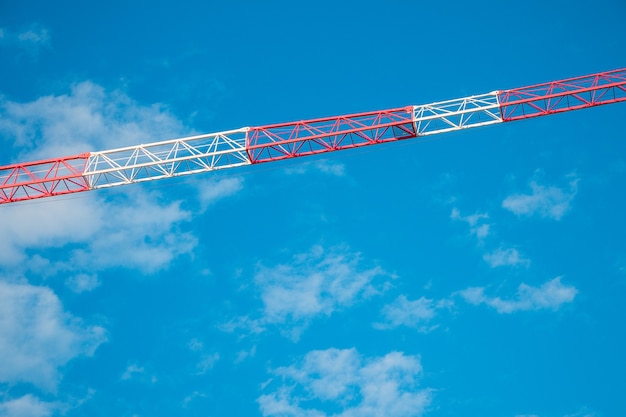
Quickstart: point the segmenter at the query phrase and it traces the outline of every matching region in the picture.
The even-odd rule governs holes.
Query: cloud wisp
[[[263,416],[324,417],[328,416],[339,417],[392,416],[397,417],[417,417],[423,414],[432,401],[432,389],[419,387],[418,383],[422,373],[420,358],[393,351],[381,357],[365,358],[355,349],[331,349],[319,350],[308,352],[302,361],[286,367],[277,368],[272,371],[278,381],[272,381],[267,385],[273,387],[273,391],[259,397],[258,402]]]
[[[561,220],[566,213],[571,209],[571,204],[578,191],[578,184],[579,180],[576,176],[570,175],[569,184],[565,187],[559,187],[552,185],[542,185],[534,180],[529,183],[532,192],[524,194],[513,194],[504,199],[502,203],[502,207],[510,211],[518,216],[532,216],[536,215],[545,218],[556,220]]]
[[[492,228],[492,224],[488,222],[490,217],[488,213],[479,213],[463,216],[458,208],[454,207],[450,216],[451,220],[461,221],[467,224],[469,228],[470,235],[476,239],[477,246],[484,252],[483,259],[491,268],[495,268],[505,266],[523,266],[528,267],[530,264],[530,260],[523,257],[521,253],[516,248],[512,248],[502,245],[498,248],[494,250],[489,250],[488,245],[486,241],[488,236],[495,236]]]
[[[218,179],[214,179],[203,181],[198,184],[198,194],[201,207],[201,210],[204,211],[213,204],[214,204],[221,199],[235,194],[243,189],[243,179],[238,177],[227,177],[229,178]]]
[[[504,266],[523,266],[527,267],[530,265],[530,261],[522,256],[518,250],[514,248],[507,248],[501,247],[497,249],[483,254],[483,259],[493,268]]]
[[[220,359],[219,353],[214,351],[211,352],[206,350],[204,345],[199,339],[193,338],[188,344],[189,350],[200,356],[200,359],[196,362],[195,367],[195,375],[203,375],[209,372]]]
[[[301,175],[313,171],[317,171],[330,176],[342,177],[346,175],[345,169],[345,165],[336,161],[321,159],[323,160],[300,162],[296,165],[285,168],[285,173],[292,175]]]
[[[504,299],[498,296],[492,297],[485,294],[485,287],[471,287],[457,293],[466,301],[473,305],[477,305],[484,304],[494,309],[501,314],[509,314],[520,311],[557,310],[566,303],[572,303],[579,291],[573,286],[565,285],[561,283],[561,278],[557,277],[545,283],[538,287],[531,286],[523,283],[519,285],[517,292],[516,297],[511,299]]]
[[[452,210],[450,217],[453,220],[465,222],[469,226],[470,230],[470,235],[474,236],[477,240],[479,244],[482,244],[487,236],[489,235],[491,225],[486,221],[489,219],[489,215],[486,213],[477,213],[470,215],[463,216],[459,210],[455,206]]]
[[[45,27],[38,24],[33,24],[16,31],[5,28],[0,28],[0,47],[3,46],[22,51],[32,58],[37,58],[38,54],[42,49],[51,47],[51,38],[49,30]]]
[[[158,378],[154,373],[149,371],[146,367],[138,365],[137,363],[130,363],[126,368],[119,379],[122,381],[139,383],[148,384],[154,384],[158,382]]]
[[[401,295],[392,302],[384,307],[382,311],[383,321],[374,324],[375,328],[383,330],[392,329],[402,326],[416,329],[421,332],[427,333],[437,328],[438,324],[430,324],[440,309],[452,307],[452,301],[444,299],[438,301],[422,297],[416,300],[409,300],[405,295]]]

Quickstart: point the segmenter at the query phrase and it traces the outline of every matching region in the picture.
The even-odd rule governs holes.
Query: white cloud
[[[250,334],[258,334],[263,333],[266,329],[266,321],[262,318],[252,318],[249,316],[239,316],[227,322],[219,324],[218,327],[220,330],[228,333],[232,333],[238,330],[244,330]]]
[[[48,30],[40,26],[35,26],[30,29],[17,34],[17,39],[22,42],[37,44],[49,44],[50,40],[50,36]]]
[[[211,370],[220,358],[219,353],[215,352],[211,354],[206,354],[202,356],[201,360],[197,363],[196,367],[198,375],[202,375],[206,374],[210,370]]]
[[[49,275],[54,268],[75,275],[83,273],[93,274],[93,269],[121,266],[150,273],[167,267],[173,259],[194,249],[198,239],[191,233],[182,231],[180,226],[191,220],[192,213],[182,208],[182,202],[163,198],[157,190],[146,191],[145,187],[134,185],[132,189],[115,189],[121,192],[99,191],[24,203],[7,205],[0,220],[3,238],[0,242],[0,265],[16,267],[48,248],[64,248],[60,261],[45,270]],[[48,96],[24,103],[12,102],[0,96],[0,140],[4,139],[21,161],[68,155],[183,136],[185,128],[163,105],[142,106],[120,91],[110,92],[92,82],[82,82],[72,86],[70,94]],[[232,195],[242,188],[241,179],[230,178],[204,184],[187,198],[198,198],[204,209],[217,199]]]
[[[423,332],[427,332],[437,327],[427,324],[436,316],[438,308],[449,307],[450,303],[445,300],[439,302],[423,297],[413,301],[408,300],[403,294],[391,303],[385,306],[382,311],[384,318],[383,323],[376,323],[375,327],[381,329],[392,329],[400,326],[404,326],[417,329]]]
[[[98,287],[101,283],[96,274],[86,274],[83,273],[66,278],[66,285],[74,292],[79,293],[91,291]]]
[[[28,394],[18,398],[1,402],[0,403],[0,416],[7,417],[46,417],[51,416],[54,411],[58,408],[57,404],[48,402],[44,402],[30,394]]]
[[[73,261],[82,267],[101,268],[120,266],[135,268],[147,273],[152,273],[167,267],[171,261],[179,255],[190,253],[197,244],[197,238],[189,232],[184,232],[179,229],[181,224],[191,219],[191,212],[182,209],[180,201],[167,202],[162,200],[161,194],[154,192],[144,192],[140,189],[136,189],[105,205],[107,212],[100,211],[100,226],[85,249],[78,249],[72,252]]]
[[[129,365],[128,365],[121,377],[121,380],[130,380],[134,378],[135,376],[145,374],[145,368],[140,366],[136,364],[131,364]]]
[[[337,162],[325,160],[321,160],[316,162],[315,167],[320,171],[326,174],[337,176],[345,176],[345,165]]]
[[[51,39],[48,29],[38,24],[34,24],[20,31],[16,31],[8,30],[4,28],[0,28],[0,46],[2,44],[13,47],[32,54],[36,56],[40,48],[45,47],[50,47]]]
[[[193,393],[185,397],[182,402],[182,407],[184,408],[188,408],[191,402],[198,399],[205,398],[207,397],[207,395],[198,391],[194,391]]]
[[[139,365],[135,363],[130,363],[127,367],[121,377],[121,380],[126,381],[134,381],[155,383],[158,381],[157,377],[148,373],[144,367]]]
[[[484,254],[483,259],[493,268],[504,266],[530,266],[530,261],[522,257],[517,249],[513,248],[502,248],[502,247],[492,251]]]
[[[530,181],[531,194],[514,194],[506,198],[502,203],[502,207],[510,211],[519,216],[525,216],[538,215],[544,218],[550,218],[555,220],[559,220],[570,210],[572,201],[577,193],[578,187],[578,178],[571,176],[568,186],[561,188],[554,186],[547,186],[541,185],[534,181]]]
[[[106,341],[105,329],[98,326],[89,326],[64,311],[58,297],[48,288],[29,285],[8,283],[0,281],[0,382],[15,383],[22,382],[31,383],[44,389],[53,390],[60,378],[58,369],[74,358],[83,355],[91,355],[100,344]]]
[[[450,217],[451,219],[464,222],[469,226],[470,234],[476,238],[478,246],[485,251],[483,255],[483,260],[489,264],[493,268],[504,266],[529,266],[531,261],[523,257],[517,249],[511,248],[501,247],[497,249],[489,251],[485,244],[486,237],[493,233],[491,231],[491,224],[487,223],[489,216],[487,213],[479,213],[463,216],[457,208],[453,208]]]
[[[220,199],[233,195],[243,189],[243,179],[236,177],[230,177],[217,180],[211,179],[200,183],[198,187],[200,202],[203,210]]]
[[[256,345],[254,345],[248,350],[242,350],[238,352],[234,361],[234,363],[240,363],[244,361],[249,358],[254,357],[256,354]]]
[[[572,302],[579,291],[573,286],[569,286],[562,284],[559,276],[537,287],[530,286],[526,284],[521,284],[518,288],[517,295],[515,299],[506,300],[499,297],[490,297],[485,294],[485,287],[474,287],[464,290],[458,293],[468,302],[474,305],[485,304],[495,309],[502,314],[507,314],[519,311],[534,311],[544,309],[558,310],[563,304]]]
[[[331,160],[322,159],[320,160],[303,162],[299,162],[297,165],[286,167],[284,171],[288,174],[304,174],[313,170],[321,172],[325,174],[340,177],[345,176],[345,165]]]
[[[202,352],[204,348],[204,344],[199,340],[196,338],[192,338],[188,344],[188,347],[191,351],[196,352]]]
[[[9,265],[16,265],[24,262],[27,256],[26,249],[31,250],[46,247],[58,247],[65,243],[75,243],[89,240],[100,227],[100,209],[97,201],[93,199],[85,199],[83,200],[62,200],[52,201],[44,207],[40,204],[22,204],[2,206],[3,214],[0,218],[0,227],[3,231],[3,237],[0,241],[0,264]]]
[[[180,225],[191,219],[191,212],[182,209],[180,201],[169,202],[163,200],[158,192],[145,192],[139,187],[127,193],[120,193],[107,199],[91,196],[83,199],[59,200],[51,199],[44,204],[22,204],[6,206],[0,221],[0,226],[4,231],[4,238],[0,242],[0,265],[15,267],[21,265],[36,266],[27,262],[30,253],[41,259],[40,253],[49,248],[66,248],[57,255],[57,266],[38,263],[50,273],[52,269],[78,274],[110,267],[121,266],[140,270],[149,273],[165,268],[177,256],[191,252],[198,240],[189,232],[179,230]]]
[[[281,381],[273,392],[260,396],[258,400],[263,416],[326,417],[364,417],[375,416],[400,417],[421,416],[431,403],[432,389],[418,387],[418,380],[423,370],[418,357],[405,355],[400,352],[392,352],[382,357],[364,358],[354,349],[330,349],[309,352],[301,363],[276,369],[273,372]]]
[[[220,358],[219,352],[206,352],[204,345],[199,339],[193,338],[188,344],[188,348],[193,352],[199,353],[201,358],[196,364],[196,375],[203,375],[207,373],[217,362]]]
[[[470,234],[476,237],[476,238],[480,244],[489,235],[490,229],[490,224],[485,221],[490,218],[487,213],[477,213],[472,215],[462,216],[460,212],[457,208],[453,208],[450,217],[451,219],[467,223],[470,229]]]
[[[7,138],[7,142],[19,150],[19,162],[28,161],[26,158],[43,159],[156,141],[182,136],[185,130],[183,125],[163,105],[157,104],[144,106],[134,101],[121,91],[108,92],[99,85],[87,81],[72,85],[70,94],[45,96],[31,102],[21,103],[0,99],[0,133]]]
[[[282,264],[271,267],[259,266],[254,278],[256,284],[261,292],[261,297],[264,304],[264,323],[292,324],[293,337],[297,338],[299,330],[315,317],[322,316],[330,316],[333,312],[378,293],[373,280],[387,275],[380,266],[366,267],[361,266],[362,261],[359,254],[350,252],[347,248],[335,248],[327,251],[320,246],[315,246],[309,252],[295,256],[291,264]]]

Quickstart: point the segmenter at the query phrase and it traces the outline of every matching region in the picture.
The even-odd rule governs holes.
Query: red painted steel
[[[626,69],[620,69],[612,71],[605,72],[541,84],[498,92],[498,97],[503,121],[511,121],[546,115],[612,103],[626,101]]]
[[[85,153],[79,155],[12,165],[0,167],[0,204],[33,199],[44,197],[74,193],[89,190],[89,185],[82,174],[90,154]]]
[[[250,128],[246,142],[246,149],[250,160],[253,164],[358,147],[416,137],[417,135],[413,121],[413,107],[402,108],[307,120],[297,122],[277,124]]]

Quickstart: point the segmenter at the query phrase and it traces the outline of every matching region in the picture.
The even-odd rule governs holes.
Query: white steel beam
[[[144,145],[133,146],[91,153],[83,175],[87,180],[91,189],[95,189],[154,180],[165,178],[246,165],[251,164],[246,151],[246,135],[249,128],[240,129],[157,142]]]
[[[468,128],[482,126],[502,122],[497,92],[490,93],[445,101],[422,105],[414,106],[414,117],[415,129],[418,136],[423,136],[441,133]]]

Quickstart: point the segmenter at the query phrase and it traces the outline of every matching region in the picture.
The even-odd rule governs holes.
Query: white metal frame
[[[501,115],[498,97],[498,91],[489,93],[423,105],[414,106],[414,118],[415,128],[418,136],[423,136],[441,133],[468,128],[483,126],[503,122]]]
[[[240,129],[157,142],[144,145],[133,146],[91,153],[87,166],[83,174],[87,180],[91,189],[105,188],[120,185],[154,180],[240,166],[251,164],[246,151],[246,135],[249,128]]]

